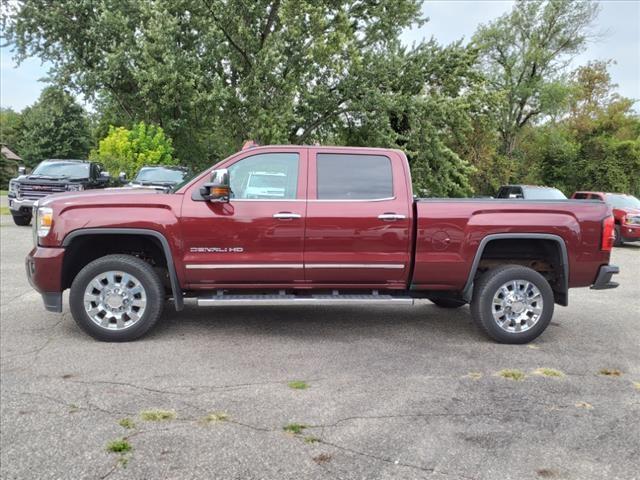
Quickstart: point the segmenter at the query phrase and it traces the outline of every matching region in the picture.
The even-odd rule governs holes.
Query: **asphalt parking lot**
[[[553,323],[535,343],[527,346],[503,346],[488,341],[472,326],[468,308],[446,312],[427,302],[411,307],[299,307],[188,309],[179,315],[167,308],[161,325],[141,341],[124,344],[99,343],[82,333],[74,324],[66,306],[62,316],[44,311],[39,295],[28,287],[22,262],[31,245],[31,229],[13,225],[9,216],[1,219],[0,371],[1,431],[0,477],[4,479],[289,479],[312,478],[361,479],[640,479],[640,245],[615,249],[612,262],[621,266],[620,288],[609,291],[572,290],[569,308],[557,307]],[[497,374],[506,369],[520,370],[525,377],[517,381]],[[563,377],[534,374],[537,369],[556,369]],[[106,450],[110,442],[121,439],[112,449],[131,449],[120,453]],[[309,388],[291,389],[291,381],[303,381]]]

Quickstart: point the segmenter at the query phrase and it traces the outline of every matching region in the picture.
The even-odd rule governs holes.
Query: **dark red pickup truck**
[[[402,151],[370,148],[291,146],[248,147],[168,193],[148,190],[105,190],[53,195],[35,207],[34,248],[26,259],[27,275],[50,311],[62,312],[62,292],[70,287],[70,308],[76,322],[88,333],[101,340],[124,341],[142,337],[157,321],[169,297],[180,311],[187,296],[201,306],[260,304],[368,303],[409,304],[418,298],[427,298],[442,308],[456,308],[470,302],[472,319],[493,339],[507,343],[526,343],[542,333],[551,320],[555,303],[567,306],[569,287],[614,288],[611,278],[619,269],[609,263],[614,224],[610,206],[600,202],[570,200],[414,199],[408,162]]]

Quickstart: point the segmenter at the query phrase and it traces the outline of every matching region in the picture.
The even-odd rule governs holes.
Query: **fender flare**
[[[500,234],[493,234],[485,236],[481,241],[476,252],[465,286],[462,292],[463,299],[468,302],[471,301],[473,294],[474,278],[476,273],[483,253],[487,244],[494,240],[515,239],[523,239],[546,240],[552,241],[556,243],[560,249],[560,255],[562,271],[562,289],[560,292],[564,297],[564,301],[558,301],[560,305],[567,306],[568,302],[569,264],[567,248],[564,239],[558,235],[551,234],[529,233],[504,233]]]
[[[67,247],[77,237],[89,235],[121,234],[147,236],[153,237],[159,241],[166,259],[171,287],[175,307],[177,312],[184,308],[184,304],[183,293],[178,280],[172,253],[167,240],[165,236],[159,232],[151,229],[133,228],[87,228],[75,230],[66,235],[62,243],[62,247]]]

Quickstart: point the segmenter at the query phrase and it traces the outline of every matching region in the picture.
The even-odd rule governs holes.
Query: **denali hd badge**
[[[190,250],[191,253],[241,253],[244,251],[243,247],[191,247]]]

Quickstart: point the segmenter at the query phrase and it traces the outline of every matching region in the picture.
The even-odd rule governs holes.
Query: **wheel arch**
[[[174,304],[177,311],[182,310],[184,306],[183,293],[178,278],[171,249],[165,236],[156,230],[137,228],[88,228],[75,230],[66,235],[61,245],[66,248],[71,246],[74,240],[85,237],[90,236],[119,235],[131,235],[144,237],[153,239],[159,243],[167,268]]]
[[[508,240],[525,240],[544,241],[551,242],[557,250],[558,256],[560,263],[560,270],[561,278],[553,292],[558,294],[555,302],[564,306],[568,306],[569,274],[569,259],[566,244],[561,236],[552,234],[530,233],[504,233],[502,234],[493,234],[485,236],[481,241],[475,254],[462,294],[463,299],[470,302],[473,296],[474,281],[484,254],[488,246],[493,242]]]

